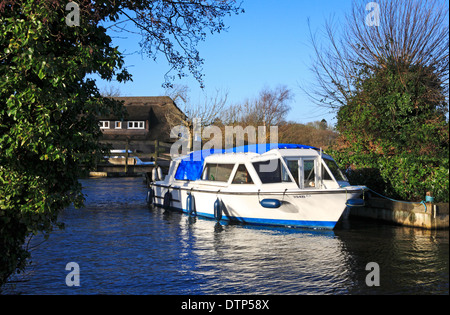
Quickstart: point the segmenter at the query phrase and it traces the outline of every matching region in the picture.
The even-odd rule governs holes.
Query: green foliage
[[[29,235],[42,232],[48,235],[57,223],[58,212],[72,203],[76,206],[82,205],[83,197],[78,179],[83,172],[93,167],[103,151],[97,140],[100,134],[97,117],[112,114],[119,117],[123,114],[122,103],[101,97],[94,81],[87,77],[94,73],[106,80],[115,79],[120,82],[132,79],[123,66],[123,58],[117,47],[111,47],[111,39],[99,24],[104,21],[115,23],[116,30],[125,30],[122,23],[127,19],[140,30],[142,52],[156,59],[156,52],[164,54],[170,66],[183,76],[186,68],[202,84],[201,66],[204,60],[200,58],[196,46],[206,38],[206,29],[215,34],[225,30],[224,17],[233,13],[237,14],[244,11],[232,0],[201,0],[179,1],[157,0],[120,1],[98,0],[76,0],[79,6],[80,26],[71,27],[66,24],[66,0],[0,0],[0,222],[0,287],[15,270],[23,270],[28,253],[22,246]]]
[[[431,68],[412,66],[406,66],[396,63],[367,72],[355,84],[357,90],[353,98],[339,110],[337,128],[340,133],[339,145],[335,154],[342,167],[351,169],[348,176],[353,183],[364,184],[373,189],[392,197],[407,200],[423,200],[426,192],[430,190],[439,201],[448,201],[449,138],[446,101],[439,81]]]
[[[119,81],[129,79],[129,74],[124,70],[118,73],[123,63],[122,57],[116,48],[109,47],[111,40],[103,28],[98,26],[87,16],[81,19],[80,27],[68,27],[64,21],[67,13],[64,9],[66,1],[24,1],[0,1],[0,8],[0,115],[0,286],[4,283],[10,274],[24,269],[28,253],[22,246],[28,236],[42,232],[48,235],[55,226],[62,227],[56,222],[59,211],[71,204],[79,207],[83,201],[81,186],[77,180],[85,170],[93,167],[102,150],[97,140],[100,134],[96,116],[114,111],[118,116],[122,113],[121,104],[101,97],[94,81],[85,76],[95,72],[108,81],[116,77]]]

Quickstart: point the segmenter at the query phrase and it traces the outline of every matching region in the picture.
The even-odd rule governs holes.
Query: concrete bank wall
[[[424,204],[416,203],[407,203],[388,200],[386,199],[370,197],[370,198],[366,200],[366,206],[362,207],[354,207],[350,208],[349,216],[355,216],[380,220],[405,226],[418,227],[428,229],[449,229],[449,203],[426,203],[426,209]]]

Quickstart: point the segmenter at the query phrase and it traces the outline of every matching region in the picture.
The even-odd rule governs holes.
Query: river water
[[[40,237],[32,238],[32,263],[24,274],[15,277],[10,289],[15,294],[173,294],[180,295],[255,294],[286,295],[311,294],[449,294],[449,231],[432,231],[388,225],[370,221],[343,220],[334,231],[325,231],[218,224],[214,221],[200,218],[190,218],[186,215],[157,208],[148,208],[145,203],[146,189],[141,178],[104,178],[82,180],[86,196],[86,208],[76,209],[69,207],[62,212],[60,219],[66,226],[65,230],[53,232],[46,242]],[[77,269],[65,268],[70,261],[77,264],[80,273],[74,276]],[[71,282],[76,276],[80,286],[68,286]],[[378,268],[366,268],[370,262],[376,263]]]

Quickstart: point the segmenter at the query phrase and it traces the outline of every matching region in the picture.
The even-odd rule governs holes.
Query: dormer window
[[[110,129],[110,122],[108,121],[100,121],[99,124],[100,129]]]
[[[145,129],[145,122],[143,121],[128,121],[128,129]]]

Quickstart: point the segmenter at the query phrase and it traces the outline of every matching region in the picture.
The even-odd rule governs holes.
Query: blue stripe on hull
[[[237,222],[241,223],[258,225],[275,226],[290,226],[302,228],[315,228],[331,230],[334,228],[337,222],[335,221],[316,221],[294,220],[286,220],[270,219],[256,218],[234,217],[228,217],[224,214],[221,221]],[[197,212],[197,216],[199,216],[211,219],[215,219],[213,214]],[[170,207],[171,210],[180,211],[187,214],[187,210],[179,208]],[[156,206],[162,207],[162,205],[158,204],[153,204]]]

